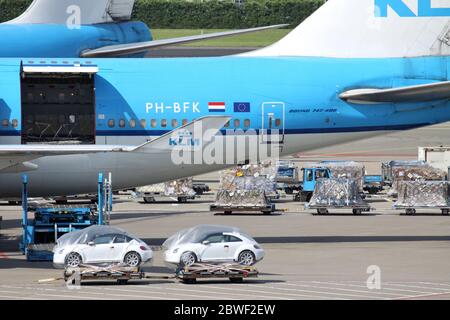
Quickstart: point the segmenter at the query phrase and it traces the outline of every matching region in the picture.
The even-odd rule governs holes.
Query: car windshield
[[[254,241],[253,238],[247,235],[235,227],[216,225],[200,225],[191,228],[182,230],[178,232],[166,240],[163,244],[163,248],[167,249],[177,245],[188,243],[200,243],[204,241],[208,241],[212,242],[209,238],[210,236],[212,240],[220,240],[221,243],[224,239],[224,233],[236,233],[250,240],[250,241]]]

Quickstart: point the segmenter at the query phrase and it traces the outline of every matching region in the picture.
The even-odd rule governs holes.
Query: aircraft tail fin
[[[329,0],[288,35],[273,45],[244,55],[249,56],[298,56],[350,58],[415,57],[419,56],[450,55],[450,0]]]
[[[125,21],[130,20],[135,0],[34,0],[25,12],[20,16],[6,23],[15,24],[62,24],[77,23],[83,25],[102,23],[117,21]]]

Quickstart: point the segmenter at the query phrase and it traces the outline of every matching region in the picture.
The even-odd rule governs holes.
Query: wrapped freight
[[[412,165],[396,166],[392,167],[392,175],[393,181],[392,188],[389,192],[389,195],[397,195],[401,184],[405,181],[443,181],[446,177],[446,173],[429,165],[425,163],[423,164]]]
[[[313,195],[307,207],[345,207],[364,206],[366,205],[360,194],[357,181],[355,179],[337,178],[324,179],[322,178],[317,180]]]
[[[139,194],[163,194],[166,196],[193,196],[196,194],[193,188],[193,178],[186,178],[163,183],[155,184],[136,188],[136,192]]]
[[[354,180],[357,185],[359,192],[362,192],[364,183],[365,167],[363,164],[357,162],[351,161],[345,161],[343,162],[324,162],[320,164],[320,165],[329,169],[331,173],[331,177],[337,179],[343,178],[350,179]]]
[[[449,202],[449,183],[446,181],[400,181],[398,188],[398,200],[393,206],[397,208],[432,207],[447,207]]]
[[[220,186],[216,198],[215,206],[263,206],[268,203],[267,196],[268,195],[276,192],[276,185],[275,181],[276,173],[276,167],[269,161],[259,165],[247,165],[226,170],[221,172]]]

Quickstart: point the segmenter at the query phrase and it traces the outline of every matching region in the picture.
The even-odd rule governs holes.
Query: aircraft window
[[[183,119],[182,122],[183,127],[184,126],[188,124],[188,119]]]
[[[234,122],[234,127],[236,128],[240,127],[240,120],[239,119],[235,119]]]
[[[281,125],[281,119],[276,119],[275,122],[276,127],[280,127]]]
[[[125,128],[126,122],[124,119],[120,119],[119,122],[119,127],[121,128]]]
[[[4,127],[8,127],[9,125],[9,120],[5,119],[2,121],[2,126]]]
[[[157,120],[155,119],[151,119],[151,127],[154,128],[157,126]]]
[[[108,122],[108,126],[111,128],[114,128],[115,126],[115,120],[114,119],[110,119]]]
[[[171,123],[172,127],[173,128],[179,127],[178,126],[178,120],[174,119],[173,119]]]
[[[167,128],[167,120],[166,119],[162,119],[161,122],[161,127],[165,128],[166,126]]]
[[[146,119],[141,119],[140,124],[142,128],[146,128],[147,127],[147,123]]]
[[[230,121],[227,121],[224,126],[225,128],[229,128],[230,126]]]
[[[248,119],[245,119],[244,122],[244,127],[249,128],[251,123],[252,122]]]
[[[12,124],[13,128],[17,128],[18,126],[18,121],[19,120],[16,119],[12,120]]]
[[[133,119],[129,121],[129,123],[131,128],[135,128],[136,126],[136,120]]]

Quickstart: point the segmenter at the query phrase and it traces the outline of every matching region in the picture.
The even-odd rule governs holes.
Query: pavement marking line
[[[160,287],[156,287],[156,289],[167,290],[185,291],[191,292],[195,292],[211,294],[228,295],[230,294],[219,292],[209,291],[193,289],[189,289],[173,288],[166,287],[162,288]],[[235,300],[237,299],[227,297],[223,299],[231,300]]]
[[[369,297],[373,299],[380,298],[384,298],[382,297],[377,297],[374,295],[378,294],[396,296],[398,296],[398,294],[394,294],[378,292],[373,292],[365,290],[360,290],[346,289],[327,286],[321,286],[302,284],[293,284],[289,283],[291,284],[286,284],[284,285],[293,286],[310,287],[314,288],[332,290],[340,291],[353,292],[358,293],[369,294],[369,296],[365,296],[360,294],[352,294],[354,295],[362,297]],[[319,284],[328,284],[322,282]],[[389,299],[387,297],[383,299]]]
[[[72,289],[76,292],[83,293],[83,290],[88,291],[90,291],[85,289],[94,289],[92,290],[98,289],[103,289],[103,291],[107,291],[105,292],[94,292],[91,290],[90,294],[107,295],[123,297],[138,298],[143,298],[148,299],[149,297],[150,296],[134,295],[116,294],[107,292],[109,290],[114,291],[124,291],[134,293],[137,291],[131,290],[120,289],[114,288],[95,288],[85,287],[81,286],[81,289]],[[163,298],[161,298],[155,297],[155,299],[163,300]],[[71,289],[67,289],[71,291],[73,290]],[[106,297],[105,300],[109,300]]]
[[[333,295],[337,295],[340,297],[327,297],[327,299],[331,299],[348,300],[347,298],[343,298],[342,296],[354,296],[358,297],[358,295],[350,294],[346,294],[319,291],[308,290],[300,289],[295,289],[283,288],[277,287],[265,286],[265,288],[270,288],[278,290],[291,291],[295,291],[311,293],[316,294]],[[310,297],[314,298],[313,296]]]
[[[439,283],[423,282],[409,282],[412,283],[425,284],[434,285],[441,286],[445,286],[450,287],[450,284],[443,283]]]
[[[398,294],[385,292],[381,292],[377,291],[378,292],[372,291],[369,290],[371,289],[367,289],[367,286],[361,285],[350,284],[331,282],[321,282],[315,281],[315,283],[326,284],[331,285],[346,286],[364,288],[368,290],[360,292],[364,292],[373,294],[386,295],[398,296]],[[394,289],[382,288],[381,290],[400,291],[404,291],[401,289]],[[346,290],[344,289],[336,288],[334,289],[341,290]]]
[[[196,297],[212,299],[212,298],[208,296],[199,295],[181,294],[183,293],[177,294],[177,293],[157,292],[151,292],[154,293],[165,295],[176,295],[186,297],[186,296],[191,297]],[[150,293],[150,291],[148,290],[130,290],[115,288],[102,288],[103,290],[108,291],[108,290],[115,291],[138,292],[141,293]],[[163,288],[155,287],[152,286],[151,288],[157,289],[161,289],[165,290]],[[156,299],[165,300],[164,298],[156,297]],[[174,300],[178,300],[180,299],[176,299]]]
[[[267,296],[259,294],[258,293],[257,297],[261,297],[267,299],[274,299],[285,300],[287,299],[275,297],[271,296]],[[244,296],[248,298],[248,294],[243,293],[239,293],[233,292],[235,293],[222,293],[224,294],[231,295],[235,295]],[[211,286],[209,284],[207,288],[218,289],[229,289],[227,288],[219,287],[215,286]]]
[[[392,286],[397,286],[413,288],[427,289],[432,290],[448,291],[450,289],[448,288],[439,288],[427,287],[411,285],[402,284],[394,283],[388,282],[390,283],[386,283],[386,285]]]
[[[234,284],[233,287],[235,288],[228,288],[224,287],[221,289],[226,290],[238,290],[242,291],[251,292],[254,294],[263,293],[268,293],[272,295],[275,293],[266,291],[258,290],[249,290],[243,289],[241,288],[247,286],[245,285],[238,285]],[[290,296],[298,297],[300,296],[307,297],[311,298],[311,295],[293,294],[284,293],[280,293],[279,295]],[[289,298],[279,297],[275,295],[276,296],[271,296],[271,298],[286,299],[287,299]],[[326,299],[330,299],[327,297],[315,297],[317,298]],[[288,299],[290,300],[292,300],[293,299]],[[265,285],[264,288],[266,288]]]
[[[55,295],[47,293],[45,293],[42,291],[51,291],[56,293],[59,292],[66,293],[71,292],[76,293],[76,292],[80,293],[80,291],[78,290],[73,290],[67,289],[66,291],[62,291],[57,289],[47,288],[41,288],[25,286],[26,287],[8,286],[1,286],[7,288],[21,290],[26,290],[27,294],[43,296],[57,296],[55,297],[64,296],[70,298],[78,299],[103,300],[107,300],[109,299],[95,297],[83,296],[76,295],[72,296],[64,294],[60,295]],[[35,290],[42,292],[42,293],[37,293],[32,291]],[[23,293],[19,291],[18,291],[17,293]]]
[[[5,253],[4,252],[0,252],[0,259],[9,259],[9,256]]]
[[[208,297],[200,295],[196,295],[184,294],[180,293],[180,294],[175,293],[159,292],[150,292],[162,295],[170,295],[181,296],[185,298],[188,297],[207,298],[211,298],[209,297]],[[138,292],[141,293],[150,293],[149,290],[144,290],[146,291],[140,290],[129,290],[113,288],[104,288],[105,291],[109,290],[116,291]],[[165,300],[165,298],[159,297],[155,297],[155,299],[161,300]],[[177,298],[176,298],[172,298],[172,300],[182,300]]]
[[[424,292],[413,290],[404,289],[390,288],[386,288],[384,287],[380,290],[396,291],[413,292],[421,294],[430,294],[433,292]],[[336,285],[350,286],[355,287],[366,288],[367,290],[367,286],[360,285],[344,284],[340,284],[336,283]],[[332,283],[326,282],[313,281],[311,282],[322,284],[330,284]],[[349,289],[345,289],[335,288],[338,290],[351,290]],[[363,291],[366,292],[368,291]],[[356,289],[355,291],[357,291]]]
[[[26,299],[41,300],[46,300],[42,298],[36,298],[22,297],[24,296],[20,297],[3,296],[0,296],[1,297],[5,297],[10,299],[14,298],[12,299],[28,300]],[[24,293],[11,291],[0,290],[0,293],[18,294],[22,294]]]
[[[398,300],[413,299],[421,298],[432,297],[442,295],[448,295],[450,294],[450,290],[449,292],[441,293],[437,293],[425,295],[418,295],[406,296],[397,298]]]

